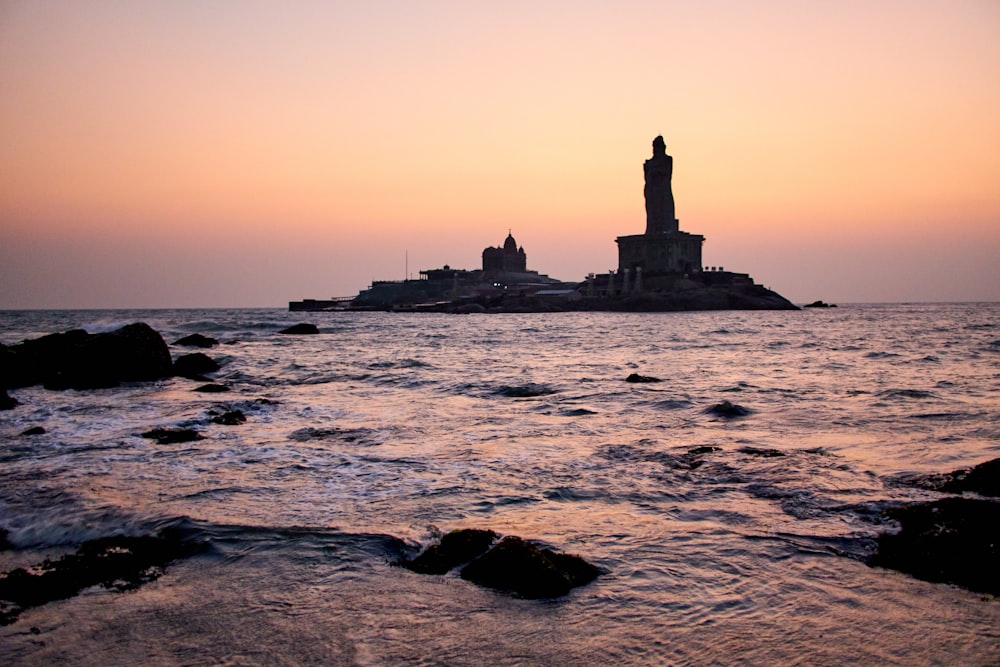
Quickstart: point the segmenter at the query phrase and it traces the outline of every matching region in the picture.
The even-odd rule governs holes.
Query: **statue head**
[[[657,136],[653,141],[652,145],[653,151],[653,157],[665,156],[665,144],[664,140],[662,136]]]

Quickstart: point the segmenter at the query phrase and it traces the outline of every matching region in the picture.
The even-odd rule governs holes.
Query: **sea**
[[[279,309],[10,311],[0,313],[0,342],[7,344],[77,327],[94,333],[145,321],[171,342],[195,332],[222,343],[206,352],[222,365],[211,379],[232,389],[223,395],[194,392],[203,382],[181,378],[89,391],[10,390],[21,406],[0,413],[0,522],[14,548],[0,553],[0,573],[70,554],[84,541],[114,535],[149,535],[173,526],[206,544],[205,552],[168,564],[158,579],[126,593],[99,587],[27,610],[0,631],[0,664],[13,665],[1000,665],[1000,602],[997,598],[867,565],[880,532],[898,530],[884,510],[941,496],[906,483],[919,475],[952,471],[1000,457],[1000,303],[843,304],[836,308],[751,312],[486,314],[292,313]],[[467,582],[456,571],[440,576],[418,574],[397,566],[450,530],[481,527],[586,558],[604,574],[556,599],[529,600]],[[140,434],[157,427],[197,429],[203,440],[163,445]],[[278,330],[301,321],[314,323],[319,335],[280,335]],[[246,424],[216,425],[211,415],[241,409]],[[726,401],[747,411],[743,416],[720,416],[711,408]],[[632,373],[662,381],[626,383]],[[194,351],[171,344],[174,356]],[[43,435],[20,435],[40,425]]]

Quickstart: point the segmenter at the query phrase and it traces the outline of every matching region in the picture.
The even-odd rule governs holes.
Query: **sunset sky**
[[[290,300],[352,295],[372,282],[436,267],[480,268],[483,247],[502,244],[509,228],[527,253],[528,267],[568,281],[617,267],[615,237],[645,230],[642,165],[659,133],[674,159],[673,187],[681,229],[705,235],[704,263],[744,272],[795,301],[1000,301],[1000,4],[997,0],[677,1],[386,1],[0,0],[0,308],[283,306]]]

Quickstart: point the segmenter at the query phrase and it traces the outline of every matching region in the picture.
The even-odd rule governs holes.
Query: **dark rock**
[[[298,335],[319,334],[319,330],[315,325],[307,323],[300,323],[279,331],[278,334]]]
[[[174,342],[175,345],[190,347],[209,348],[219,345],[219,341],[215,339],[198,333],[195,333],[184,337]]]
[[[985,496],[1000,497],[1000,458],[985,462],[965,471],[957,471],[950,473],[950,479],[941,486],[943,491],[955,493],[972,492]]]
[[[836,307],[836,304],[827,304],[821,300],[817,300],[804,306],[806,308],[827,308]]]
[[[695,455],[695,456],[714,452],[722,450],[720,447],[712,446],[700,446],[687,451],[691,455]]]
[[[601,574],[599,569],[577,556],[556,553],[547,549],[541,549],[518,537],[508,536],[482,556],[461,569],[461,578],[483,586],[508,591],[529,599],[549,598],[565,595],[571,588],[588,583]]]
[[[219,415],[213,416],[210,420],[214,423],[224,425],[237,425],[245,423],[247,419],[244,413],[239,410],[231,410]]]
[[[12,409],[20,403],[8,394],[5,388],[0,387],[0,410],[8,410]]]
[[[626,382],[633,383],[655,383],[662,382],[662,380],[658,378],[650,376],[645,376],[635,373],[631,373],[625,380]]]
[[[754,456],[769,458],[781,457],[786,456],[786,453],[776,449],[757,448],[748,446],[738,450],[742,453]]]
[[[204,354],[199,352],[179,356],[173,363],[173,375],[193,379],[203,379],[203,374],[214,372],[219,370],[220,366],[216,361]]]
[[[514,386],[503,386],[495,392],[500,395],[512,398],[527,398],[544,396],[556,393],[556,390],[541,385],[533,384]]]
[[[46,433],[45,428],[38,426],[27,429],[20,434],[22,436],[27,436],[40,435]]]
[[[230,387],[222,384],[211,383],[197,387],[192,391],[206,393],[221,393],[230,391]]]
[[[159,334],[144,323],[134,323],[111,332],[90,335],[81,329],[50,335],[5,348],[0,356],[0,377],[5,377],[6,387],[20,387],[41,384],[50,389],[90,389],[116,386],[123,381],[150,381],[169,376],[171,367],[169,350]]]
[[[951,583],[977,592],[1000,596],[1000,529],[1000,504],[994,501],[964,498],[946,498],[934,502],[914,504],[890,510],[887,515],[901,524],[901,531],[896,534],[885,533],[879,536],[877,552],[869,559],[869,565],[894,569],[931,582]]]
[[[732,418],[744,416],[751,414],[750,410],[740,405],[734,404],[727,400],[712,406],[704,412],[727,418]]]
[[[142,433],[142,437],[156,440],[158,444],[173,444],[194,441],[204,439],[204,437],[196,431],[192,429],[179,429],[158,428]]]
[[[82,590],[97,585],[120,591],[131,590],[157,578],[168,563],[201,551],[204,546],[183,539],[177,531],[167,530],[155,536],[102,538],[84,543],[79,550],[54,561],[47,560],[29,570],[18,568],[0,576],[0,599],[12,604],[0,606],[0,625],[8,625],[14,622],[23,610],[57,600],[70,598]]]
[[[406,568],[422,574],[444,574],[457,566],[475,559],[487,551],[499,535],[490,530],[470,529],[463,529],[450,532],[444,536],[439,544],[433,545],[415,558],[402,564]]]
[[[970,469],[962,469],[943,474],[936,474],[917,476],[908,475],[899,477],[894,481],[910,486],[947,493],[959,493],[970,492],[985,496],[1000,497],[1000,459],[994,459],[978,465]]]

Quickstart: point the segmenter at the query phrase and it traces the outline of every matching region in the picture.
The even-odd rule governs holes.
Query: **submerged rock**
[[[169,562],[193,555],[203,549],[202,545],[184,540],[174,531],[165,531],[156,536],[103,538],[84,543],[75,553],[64,556],[56,561],[46,561],[29,569],[18,568],[0,576],[0,599],[10,604],[0,605],[0,625],[8,625],[14,622],[23,610],[57,600],[70,598],[82,590],[97,585],[120,591],[131,590],[157,578]]]
[[[754,456],[769,458],[781,457],[786,456],[786,453],[780,450],[775,449],[759,448],[747,446],[738,450],[742,453]]]
[[[495,532],[489,530],[473,529],[463,529],[450,532],[443,537],[440,543],[429,547],[417,557],[412,560],[401,563],[404,567],[418,573],[427,574],[444,574],[457,566],[468,562],[480,556],[488,550],[498,536]]]
[[[511,592],[521,597],[532,599],[558,597],[566,594],[574,587],[588,583],[600,575],[600,569],[577,556],[557,553],[547,549],[541,549],[518,537],[508,536],[478,559],[470,563],[461,570],[462,578],[482,586]]]
[[[219,345],[219,341],[215,339],[198,333],[195,333],[184,337],[174,342],[175,345],[190,347],[209,348]]]
[[[80,329],[49,335],[5,348],[0,356],[0,375],[8,388],[41,384],[50,389],[88,389],[114,387],[124,381],[148,381],[169,377],[171,369],[170,353],[162,337],[145,323],[134,323],[106,333],[90,334]]]
[[[44,434],[46,432],[44,428],[39,426],[35,426],[25,430],[19,434],[22,436],[31,436]]]
[[[171,444],[195,441],[204,439],[204,436],[192,429],[184,429],[156,428],[149,431],[142,433],[142,437],[156,440],[158,444]]]
[[[223,384],[213,383],[202,385],[192,390],[192,391],[204,393],[221,393],[230,391],[230,387]]]
[[[658,383],[663,381],[659,378],[649,376],[645,376],[633,373],[626,377],[625,381],[631,383]]]
[[[221,367],[215,360],[202,353],[198,352],[179,356],[173,363],[173,371],[175,376],[184,377],[190,379],[203,379],[203,374],[218,371]]]
[[[726,418],[732,418],[744,416],[751,414],[750,410],[742,406],[730,402],[727,400],[712,406],[704,411],[707,413]]]
[[[210,419],[214,423],[222,425],[237,425],[245,423],[247,419],[244,413],[239,410],[231,410],[219,415],[214,416]]]
[[[949,492],[973,492],[985,496],[1000,497],[1000,457],[978,465],[966,471],[955,471],[950,474],[951,479],[943,485],[943,490]]]
[[[301,323],[289,327],[278,332],[279,334],[294,335],[304,335],[319,334],[319,330],[314,324],[306,323]]]
[[[938,501],[904,506],[888,511],[889,517],[899,522],[901,529],[897,534],[885,533],[879,536],[877,552],[869,559],[869,565],[894,569],[931,582],[951,583],[970,590],[1000,596],[1000,517],[1000,503],[987,500],[963,498],[946,498]]]

